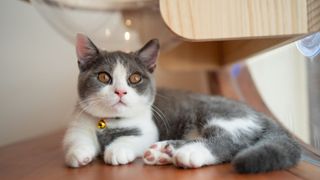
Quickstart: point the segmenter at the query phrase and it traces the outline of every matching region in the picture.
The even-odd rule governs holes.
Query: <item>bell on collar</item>
[[[106,128],[106,123],[104,119],[100,119],[97,124],[97,126],[99,129],[103,129]]]

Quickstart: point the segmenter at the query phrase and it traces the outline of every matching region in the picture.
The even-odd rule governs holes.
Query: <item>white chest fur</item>
[[[147,111],[143,113],[142,113],[139,115],[129,118],[122,119],[118,120],[117,119],[111,120],[107,120],[107,128],[111,128],[109,129],[116,128],[138,128],[142,135],[141,139],[142,138],[146,138],[148,139],[144,139],[148,142],[152,141],[154,142],[158,140],[158,130],[155,124],[152,119],[152,113],[151,111]]]
[[[99,120],[100,119],[89,115],[85,113],[83,113],[75,119],[70,125],[66,133],[64,140],[64,146],[66,158],[66,162],[69,166],[76,167],[86,164],[92,160],[99,152],[100,148],[96,134],[96,133],[100,129],[96,126]],[[153,143],[158,142],[158,131],[156,126],[152,119],[152,114],[150,110],[131,118],[127,118],[118,120],[113,120],[107,121],[107,128],[138,128],[141,134],[138,136],[128,136],[118,137],[106,147],[106,151],[111,151],[103,154],[107,157],[110,152],[117,151],[123,149],[132,151],[133,157],[138,157],[142,156],[143,152]],[[105,159],[106,162],[112,164],[116,164],[118,163],[110,162]]]

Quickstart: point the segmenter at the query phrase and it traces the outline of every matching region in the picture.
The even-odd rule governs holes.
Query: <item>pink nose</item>
[[[124,90],[122,90],[117,89],[115,90],[115,94],[117,94],[120,98],[127,94],[128,93]]]

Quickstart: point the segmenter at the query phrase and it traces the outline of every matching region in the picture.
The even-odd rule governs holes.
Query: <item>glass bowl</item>
[[[32,4],[47,21],[64,37],[69,41],[73,43],[75,42],[76,33],[80,32],[87,35],[96,45],[102,49],[111,51],[115,50],[132,51],[140,48],[149,40],[153,38],[159,38],[162,50],[165,50],[178,44],[179,40],[166,26],[160,15],[159,5],[158,0],[31,0]]]

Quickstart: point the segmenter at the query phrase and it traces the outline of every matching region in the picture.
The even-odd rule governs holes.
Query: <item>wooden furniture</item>
[[[297,166],[289,170],[258,174],[239,174],[234,171],[230,164],[225,164],[195,169],[183,170],[185,169],[178,169],[172,166],[145,166],[140,159],[129,165],[117,166],[109,166],[104,164],[102,160],[96,160],[88,166],[77,169],[72,169],[65,166],[61,146],[63,131],[60,131],[53,134],[7,146],[0,149],[0,180],[60,180],[75,179],[80,180],[84,179],[89,180],[101,180],[105,179],[110,180],[128,180],[159,180],[210,180],[243,179],[248,180],[252,179],[256,180],[269,179],[317,179],[320,175],[320,169],[308,163],[302,162]]]
[[[286,36],[293,36],[299,34],[309,34],[307,33],[318,31],[320,27],[320,12],[319,8],[320,2],[315,0],[262,0],[258,1],[252,0],[200,0],[160,0],[160,8],[163,19],[172,31],[183,38],[195,41],[206,41],[231,39],[267,37]]]
[[[160,0],[160,10],[163,18],[169,29],[178,36],[189,43],[183,43],[179,46],[163,56],[161,60],[164,67],[177,70],[187,70],[191,71],[195,69],[214,70],[224,65],[229,64],[285,44],[294,41],[314,32],[320,31],[320,1],[316,0],[227,0]],[[185,58],[184,52],[189,55]],[[189,53],[199,51],[201,53]],[[176,62],[171,62],[173,58]]]

